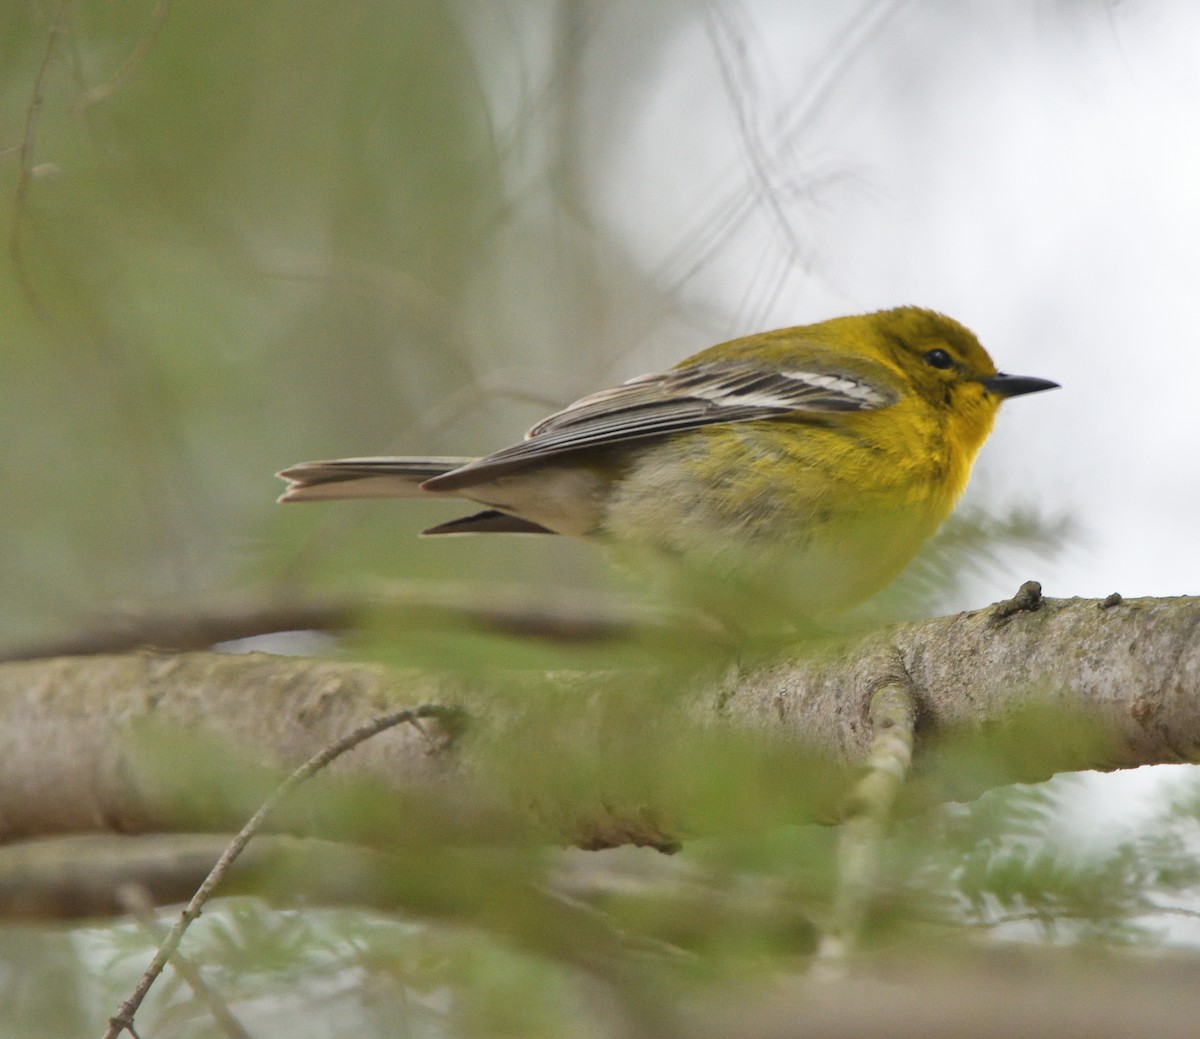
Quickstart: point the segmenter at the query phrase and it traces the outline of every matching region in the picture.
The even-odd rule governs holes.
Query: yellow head
[[[805,330],[812,338],[827,343],[840,358],[860,356],[884,365],[896,377],[901,397],[913,394],[946,422],[945,435],[972,459],[991,431],[999,404],[1006,398],[1058,386],[1049,380],[1002,374],[973,333],[953,319],[931,310],[906,306],[859,316],[839,318],[809,326]]]

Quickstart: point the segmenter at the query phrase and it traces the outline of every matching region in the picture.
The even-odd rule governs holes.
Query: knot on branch
[[[1041,583],[1031,580],[1023,583],[1014,597],[997,603],[993,606],[989,626],[999,626],[1018,613],[1033,612],[1041,608],[1044,603]]]

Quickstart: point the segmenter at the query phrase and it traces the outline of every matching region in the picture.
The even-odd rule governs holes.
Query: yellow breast
[[[827,423],[772,421],[712,427],[644,447],[608,495],[602,530],[627,553],[634,552],[638,568],[688,572],[688,586],[739,587],[809,616],[846,608],[876,593],[903,569],[952,509],[966,483],[974,454],[956,450],[938,427],[903,413],[886,418],[879,413],[839,416]]]

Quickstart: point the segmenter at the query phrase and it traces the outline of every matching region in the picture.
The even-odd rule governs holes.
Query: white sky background
[[[646,266],[671,278],[697,258],[693,248],[671,263],[671,252],[695,232],[714,228],[715,199],[744,196],[757,175],[785,215],[787,228],[761,201],[735,234],[721,242],[682,290],[732,335],[909,302],[943,310],[975,330],[1004,371],[1055,378],[1065,389],[1008,403],[983,458],[972,493],[988,501],[1034,500],[1045,512],[1076,514],[1083,534],[1059,559],[1027,562],[1019,572],[987,575],[971,598],[975,604],[1013,593],[1020,580],[1036,576],[1053,596],[1168,595],[1200,592],[1197,561],[1200,352],[1194,314],[1200,287],[1200,5],[1189,0],[1106,3],[996,2],[835,4],[747,0],[712,7],[717,13],[674,41],[661,67],[669,70],[605,157],[596,183],[610,185],[602,217]],[[593,43],[619,52],[621,36],[637,37],[637,6],[614,8]]]

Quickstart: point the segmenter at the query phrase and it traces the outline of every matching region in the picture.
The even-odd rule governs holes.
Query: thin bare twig
[[[171,960],[172,966],[209,1010],[221,1030],[233,1039],[251,1039],[250,1034],[231,1011],[225,1001],[205,982],[198,968],[177,949]],[[155,913],[152,899],[146,889],[139,884],[124,885],[118,893],[118,898],[124,907],[139,923],[156,943],[161,940],[158,918]]]
[[[199,915],[212,894],[251,839],[262,829],[269,816],[288,794],[338,757],[379,733],[402,724],[412,724],[420,730],[420,719],[445,718],[453,713],[451,709],[437,705],[424,705],[417,708],[397,711],[372,719],[323,749],[291,773],[272,793],[229,844],[169,932],[132,995],[120,1005],[110,1020],[103,1039],[116,1039],[125,1030],[136,1036],[133,1026],[134,1016],[170,958],[174,956],[187,929]]]
[[[13,193],[12,218],[9,239],[9,250],[15,276],[23,295],[40,319],[47,320],[48,316],[39,299],[24,265],[21,253],[20,230],[22,225],[28,189],[34,174],[32,160],[36,139],[38,118],[42,104],[45,79],[70,7],[70,0],[60,0],[53,16],[39,66],[34,78],[20,143],[17,147],[19,167],[17,180]]]
[[[74,110],[77,115],[85,112],[87,108],[105,101],[132,77],[150,50],[161,29],[169,10],[168,0],[158,0],[151,14],[150,21],[127,59],[110,79],[87,90],[79,97],[74,106]]]

